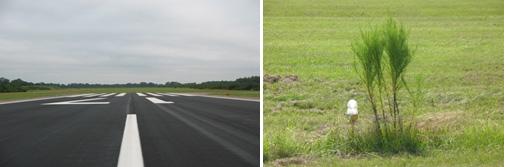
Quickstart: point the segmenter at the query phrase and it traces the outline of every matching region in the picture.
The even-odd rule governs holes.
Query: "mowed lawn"
[[[161,88],[157,87],[131,88],[119,88],[66,88],[47,90],[41,90],[24,92],[8,93],[0,93],[0,101],[7,101],[27,99],[58,96],[91,93],[144,93],[148,92],[153,93],[188,93],[208,95],[219,96],[225,96],[246,98],[255,99],[259,99],[259,91],[228,90],[208,89],[200,89],[178,88]]]
[[[295,75],[299,77],[298,81],[290,82],[264,83],[264,165],[269,166],[453,166],[503,166],[503,127],[503,76],[503,0],[497,0],[364,0],[360,1],[352,0],[264,0],[264,75]],[[390,16],[403,23],[409,30],[409,39],[411,46],[416,46],[415,58],[408,68],[407,79],[408,84],[415,85],[415,77],[419,76],[424,79],[421,85],[424,96],[423,104],[415,115],[419,127],[425,129],[422,133],[426,146],[425,151],[419,155],[398,154],[394,155],[384,155],[376,153],[367,153],[356,155],[343,153],[338,140],[331,140],[333,135],[344,135],[339,131],[344,131],[349,127],[345,116],[346,102],[355,94],[359,103],[360,121],[365,122],[371,118],[363,88],[353,68],[353,54],[351,50],[351,42],[359,37],[360,30],[382,23]],[[405,91],[401,104],[407,108],[409,104]]]

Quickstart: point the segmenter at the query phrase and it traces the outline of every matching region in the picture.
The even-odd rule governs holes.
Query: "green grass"
[[[126,92],[130,93],[141,92],[150,92],[154,93],[158,92],[161,93],[165,92],[170,93],[194,93],[210,95],[248,98],[259,99],[259,92],[257,91],[226,90],[208,89],[200,89],[178,88],[158,88],[154,87],[152,88],[80,88],[82,89],[75,88],[63,89],[41,90],[24,92],[8,93],[0,93],[0,101],[6,101],[26,99],[45,97],[57,96],[77,94],[88,93],[117,93]]]
[[[503,60],[503,0],[484,0],[480,1],[466,0],[439,1],[411,0],[366,0],[362,1],[346,0],[341,1],[319,0],[312,1],[302,0],[264,0],[264,73],[271,75],[297,75],[300,80],[294,83],[286,84],[282,82],[271,84],[264,84],[264,149],[268,147],[268,152],[264,152],[265,166],[272,166],[284,159],[302,157],[307,159],[307,163],[297,164],[303,166],[481,166],[501,166],[503,162],[503,105]],[[424,97],[415,114],[415,119],[421,122],[428,122],[431,128],[420,133],[427,144],[423,155],[378,155],[374,153],[355,155],[344,154],[345,143],[342,141],[348,128],[347,120],[344,115],[347,100],[354,96],[358,97],[360,117],[359,121],[365,124],[372,118],[365,97],[365,92],[353,67],[352,40],[359,38],[361,30],[381,23],[390,16],[401,22],[408,28],[410,45],[416,48],[415,56],[405,74],[408,84],[415,85],[417,75],[425,80],[420,86]],[[400,95],[406,97],[407,93],[401,90]],[[408,102],[400,101],[401,106]]]

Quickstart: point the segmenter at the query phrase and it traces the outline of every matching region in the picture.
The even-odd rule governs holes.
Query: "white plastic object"
[[[356,100],[352,99],[348,101],[347,106],[348,108],[346,114],[347,115],[349,116],[358,115],[358,105]]]

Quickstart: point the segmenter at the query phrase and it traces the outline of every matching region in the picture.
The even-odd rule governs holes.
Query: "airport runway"
[[[0,167],[29,167],[33,166],[42,167],[89,167],[94,166],[101,167],[132,166],[163,167],[172,166],[176,167],[193,166],[197,167],[210,166],[226,167],[259,166],[260,162],[260,103],[256,101],[205,97],[186,94],[164,93],[112,93],[108,94],[87,94],[31,101],[4,104],[0,103]]]

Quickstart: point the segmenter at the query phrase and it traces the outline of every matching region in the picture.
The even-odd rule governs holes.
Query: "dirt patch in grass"
[[[265,76],[264,74],[263,81],[266,83],[274,83],[278,82],[281,78],[281,76],[277,75],[270,75],[266,74]]]
[[[290,105],[300,109],[309,109],[314,108],[314,104],[310,101],[306,100],[294,100],[289,102]]]
[[[457,125],[460,120],[464,117],[464,112],[462,111],[453,111],[451,112],[447,112],[429,113],[422,115],[419,119],[417,123],[417,128],[422,129],[436,129],[445,128]]]
[[[326,111],[319,108],[317,108],[313,102],[306,100],[290,100],[292,101],[284,102],[278,102],[276,106],[271,109],[272,112],[278,112],[283,111],[283,108],[293,107],[297,109],[299,109],[295,111],[308,112],[319,113],[323,113]]]
[[[298,76],[294,75],[288,75],[286,76],[282,79],[283,84],[284,83],[291,83],[299,81],[299,80]]]
[[[294,165],[302,165],[306,164],[311,161],[311,157],[305,156],[296,156],[298,157],[293,157],[278,159],[272,162],[272,166],[279,167],[289,166]]]
[[[280,81],[284,83],[293,83],[299,81],[299,79],[297,75],[288,75],[284,76],[276,75],[266,75],[268,74],[264,75],[263,79],[265,83],[276,83]]]

